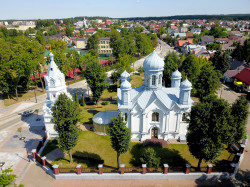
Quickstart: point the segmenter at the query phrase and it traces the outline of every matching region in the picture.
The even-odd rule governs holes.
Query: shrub
[[[141,163],[143,164],[147,164],[147,166],[151,167],[155,166],[153,167],[159,167],[160,163],[160,157],[157,157],[155,150],[151,147],[148,147],[144,149],[140,158]]]
[[[108,101],[104,101],[103,100],[102,105],[108,105],[110,103]]]
[[[84,95],[82,93],[82,106],[85,106],[86,105]]]
[[[143,73],[144,71],[143,67],[139,67],[138,70],[139,73]]]

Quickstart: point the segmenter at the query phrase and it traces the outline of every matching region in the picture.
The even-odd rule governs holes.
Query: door
[[[151,131],[151,138],[158,138],[158,128],[157,127],[153,127]]]

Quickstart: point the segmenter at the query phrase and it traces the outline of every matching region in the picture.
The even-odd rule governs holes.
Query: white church
[[[177,70],[171,75],[171,87],[167,88],[162,85],[162,81],[164,65],[163,59],[159,57],[154,50],[143,63],[144,72],[144,85],[136,88],[132,88],[130,82],[130,74],[125,71],[121,75],[121,84],[117,91],[117,95],[118,111],[106,111],[97,113],[93,118],[94,126],[95,131],[106,133],[106,128],[111,118],[117,116],[118,113],[121,112],[126,122],[127,127],[131,129],[131,140],[138,141],[143,141],[147,139],[155,138],[167,140],[173,139],[178,140],[185,140],[188,124],[185,120],[187,112],[190,112],[193,101],[190,96],[192,85],[186,78],[182,83],[181,80],[181,73]],[[52,116],[51,109],[57,98],[61,93],[65,93],[69,98],[73,98],[67,91],[64,74],[62,74],[54,61],[54,57],[52,53],[50,53],[50,57],[51,61],[45,79],[45,84],[47,93],[47,97],[43,107],[44,121],[48,137],[55,137],[59,134],[54,130],[54,123],[51,122]]]
[[[51,109],[55,102],[57,98],[61,93],[65,93],[68,97],[72,99],[72,96],[67,92],[67,88],[65,82],[65,78],[64,74],[60,71],[58,67],[54,61],[54,56],[51,52],[50,55],[50,61],[51,59],[48,69],[48,71],[44,78],[45,82],[45,89],[47,93],[47,95],[43,109],[44,124],[45,124],[46,131],[48,138],[59,136],[58,135],[54,128],[54,123],[51,122],[52,117],[53,118]]]
[[[181,82],[181,73],[177,70],[171,75],[171,87],[167,88],[162,85],[162,81],[164,65],[163,59],[159,57],[154,50],[145,60],[143,64],[144,72],[144,85],[136,88],[132,88],[129,82],[129,75],[126,71],[121,74],[121,85],[118,89],[118,109],[123,114],[128,127],[131,129],[132,140],[136,140],[143,141],[147,139],[155,138],[167,140],[170,139],[177,139],[185,140],[188,124],[185,120],[187,112],[190,112],[193,101],[190,96],[192,85],[187,79]]]

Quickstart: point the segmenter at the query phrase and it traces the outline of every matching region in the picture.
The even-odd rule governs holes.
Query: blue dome
[[[156,52],[155,53],[155,49],[149,56],[149,57],[146,58],[143,64],[144,70],[163,70],[164,66],[164,62],[162,58],[158,56]]]
[[[171,78],[181,78],[181,74],[177,69],[176,71],[172,73]]]
[[[123,89],[131,89],[131,85],[127,80],[123,80],[125,81],[122,81],[120,88]]]
[[[181,81],[180,88],[191,88],[192,87],[192,83],[186,78],[182,83]]]

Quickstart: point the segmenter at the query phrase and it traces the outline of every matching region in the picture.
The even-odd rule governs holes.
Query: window
[[[189,116],[188,113],[183,113],[182,117],[182,121],[188,121],[189,120]]]
[[[158,84],[159,85],[161,85],[161,75],[159,75]]]
[[[55,82],[52,78],[50,81],[50,87],[55,87]]]
[[[149,87],[149,76],[147,74],[147,84]]]
[[[157,112],[153,112],[152,115],[152,121],[159,122],[159,113]]]
[[[152,85],[156,86],[155,85],[156,83],[156,76],[154,74],[152,77]]]
[[[127,121],[127,113],[125,113],[125,121]]]

